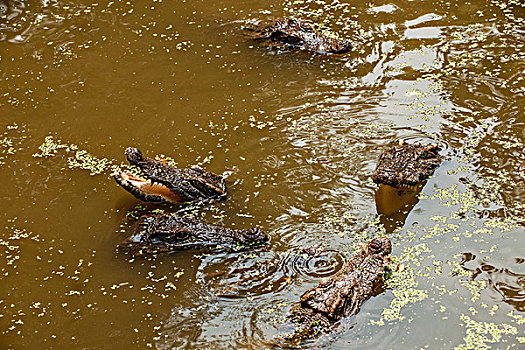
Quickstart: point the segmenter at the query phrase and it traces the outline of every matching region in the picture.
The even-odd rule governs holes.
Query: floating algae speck
[[[101,159],[91,155],[86,151],[82,150],[80,151],[76,151],[74,156],[68,158],[67,163],[70,168],[78,168],[90,171],[90,175],[94,175],[103,173],[108,167],[112,164],[111,161],[105,158]]]
[[[47,136],[42,144],[38,148],[41,152],[33,154],[33,157],[48,158],[56,156],[59,150],[63,150],[67,153],[76,152],[66,160],[69,168],[76,168],[90,171],[90,175],[102,174],[105,170],[110,169],[115,170],[119,168],[118,166],[113,164],[112,161],[105,158],[99,158],[92,155],[85,150],[79,150],[78,146],[74,144],[70,144],[62,143],[61,139],[56,140],[51,136]]]
[[[0,165],[5,164],[5,160],[16,153],[21,149],[20,146],[27,136],[23,135],[25,131],[24,127],[17,124],[18,123],[14,123],[6,126],[6,130],[0,137]]]
[[[478,281],[472,280],[472,272],[467,270],[458,262],[451,262],[456,267],[452,270],[451,275],[461,276],[459,280],[460,285],[466,288],[471,292],[472,296],[470,300],[474,302],[480,298],[481,292],[483,290],[489,285],[485,280],[480,280]]]
[[[56,140],[51,136],[47,136],[42,144],[38,148],[41,152],[33,154],[33,157],[40,157],[44,158],[48,157],[52,157],[56,155],[59,149],[64,149],[68,152],[73,151],[78,149],[79,147],[73,144],[70,145],[61,143],[61,140]]]
[[[492,347],[487,344],[489,343],[501,343],[503,335],[516,335],[518,331],[515,327],[505,324],[500,325],[490,322],[478,322],[470,318],[469,316],[462,314],[460,317],[463,323],[466,327],[466,337],[463,338],[464,343],[455,347],[454,350],[476,350],[489,349]]]
[[[525,316],[521,315],[517,315],[512,311],[510,311],[507,315],[512,318],[513,318],[515,323],[519,325],[525,325]]]
[[[415,269],[421,265],[421,261],[424,257],[423,253],[430,253],[431,251],[425,243],[410,247],[403,248],[403,253],[399,256],[394,258],[394,265],[404,266],[404,268],[393,274],[391,278],[387,280],[387,287],[392,289],[394,297],[389,306],[382,312],[381,317],[378,321],[371,320],[371,324],[382,326],[387,322],[401,321],[406,318],[401,313],[401,309],[408,305],[422,301],[428,297],[428,292],[418,288],[418,283],[416,277],[419,275]]]
[[[11,268],[16,270],[17,262],[20,258],[21,250],[21,244],[24,240],[31,239],[35,241],[39,241],[39,237],[28,231],[24,229],[19,229],[15,227],[11,227],[8,232],[4,232],[0,237],[0,245],[3,249],[0,254],[5,260],[0,271],[2,276],[7,277]]]

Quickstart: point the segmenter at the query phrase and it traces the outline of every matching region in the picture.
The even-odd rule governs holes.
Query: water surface
[[[0,2],[0,106],[1,246],[0,344],[2,348],[169,348],[260,349],[271,345],[275,337],[284,334],[283,318],[302,293],[339,269],[345,257],[374,236],[389,235],[394,245],[395,264],[401,267],[389,281],[387,291],[365,303],[359,315],[343,320],[333,334],[305,343],[305,348],[356,349],[445,349],[522,348],[525,341],[525,271],[524,267],[525,137],[525,9],[522,1],[474,0],[466,3],[458,1],[226,1],[26,1],[4,0]],[[250,251],[188,251],[136,258],[115,249],[128,236],[131,214],[156,207],[145,207],[110,179],[112,168],[124,162],[124,148],[138,146],[145,154],[170,156],[183,168],[196,164],[228,177],[228,199],[196,210],[208,222],[233,227],[260,226],[272,236],[269,245]],[[439,144],[446,159],[417,195],[406,199],[405,209],[393,215],[378,201],[371,176],[382,150],[400,140]],[[271,48],[248,40],[240,30],[245,23],[291,15],[355,43],[355,50],[341,57]],[[301,254],[301,249],[321,243],[330,253],[316,261]]]

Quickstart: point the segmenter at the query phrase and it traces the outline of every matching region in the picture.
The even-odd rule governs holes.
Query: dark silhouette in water
[[[415,186],[409,187],[401,187],[397,188],[387,185],[380,184],[375,193],[376,212],[381,215],[380,221],[384,226],[387,233],[391,233],[395,231],[397,227],[402,227],[411,211],[419,201],[418,195],[422,190],[426,182],[423,181]]]
[[[328,53],[341,54],[348,52],[352,49],[352,45],[349,41],[329,37],[324,34],[318,32],[313,26],[306,22],[295,19],[281,18],[255,28],[245,28],[252,33],[247,34],[253,39],[258,40],[264,40],[276,45],[286,47],[297,48],[324,54]]]

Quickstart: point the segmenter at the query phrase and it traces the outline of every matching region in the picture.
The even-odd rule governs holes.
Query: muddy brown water
[[[333,333],[303,344],[308,348],[353,349],[444,349],[523,348],[525,340],[524,204],[525,200],[525,82],[525,7],[521,0],[505,1],[266,1],[25,1],[1,0],[0,5],[0,193],[1,223],[0,274],[0,347],[16,349],[61,348],[262,349],[290,329],[283,319],[302,293],[339,269],[345,257],[374,236],[388,235],[394,244],[395,272],[385,292],[366,302],[358,315],[342,321]],[[228,177],[228,200],[193,210],[208,222],[236,227],[260,226],[272,236],[270,245],[246,251],[188,251],[136,258],[115,249],[129,234],[132,214],[156,208],[142,205],[110,179],[111,168],[122,163],[126,146],[136,146],[146,154],[170,156],[181,166],[200,165]],[[384,199],[370,179],[382,149],[399,140],[439,144],[447,159],[421,190]],[[248,21],[263,20],[292,15],[355,43],[355,51],[339,57],[265,47],[242,36],[241,27]],[[301,254],[301,249],[321,243],[329,253],[313,258]],[[396,196],[395,191],[381,191],[385,195]]]

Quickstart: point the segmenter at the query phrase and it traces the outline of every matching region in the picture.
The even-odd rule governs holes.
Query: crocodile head
[[[245,28],[248,36],[255,40],[262,40],[267,42],[272,46],[297,48],[323,54],[343,54],[352,50],[353,46],[350,41],[328,36],[317,30],[309,23],[292,18],[280,18],[270,22]]]
[[[224,196],[226,192],[226,187],[222,177],[206,171],[199,167],[194,167],[187,169],[179,169],[157,160],[145,157],[137,148],[130,147],[126,149],[125,153],[130,164],[136,167],[137,173],[121,171],[114,173],[113,176],[117,183],[137,198],[146,202],[155,203],[179,203],[196,200],[203,200],[217,197]]]
[[[131,247],[146,253],[153,253],[185,249],[211,248],[218,247],[247,247],[258,246],[269,241],[269,236],[262,230],[256,227],[247,229],[232,229],[213,225],[202,222],[191,216],[180,216],[176,214],[151,214],[141,217],[134,235],[125,242],[125,246]]]
[[[437,145],[430,145],[426,146],[418,145],[410,145],[401,140],[399,144],[387,150],[381,154],[378,165],[372,177],[374,182],[380,184],[389,185],[396,188],[401,187],[412,187],[425,180],[432,175],[434,171],[443,161],[443,157],[438,154],[439,149]]]

